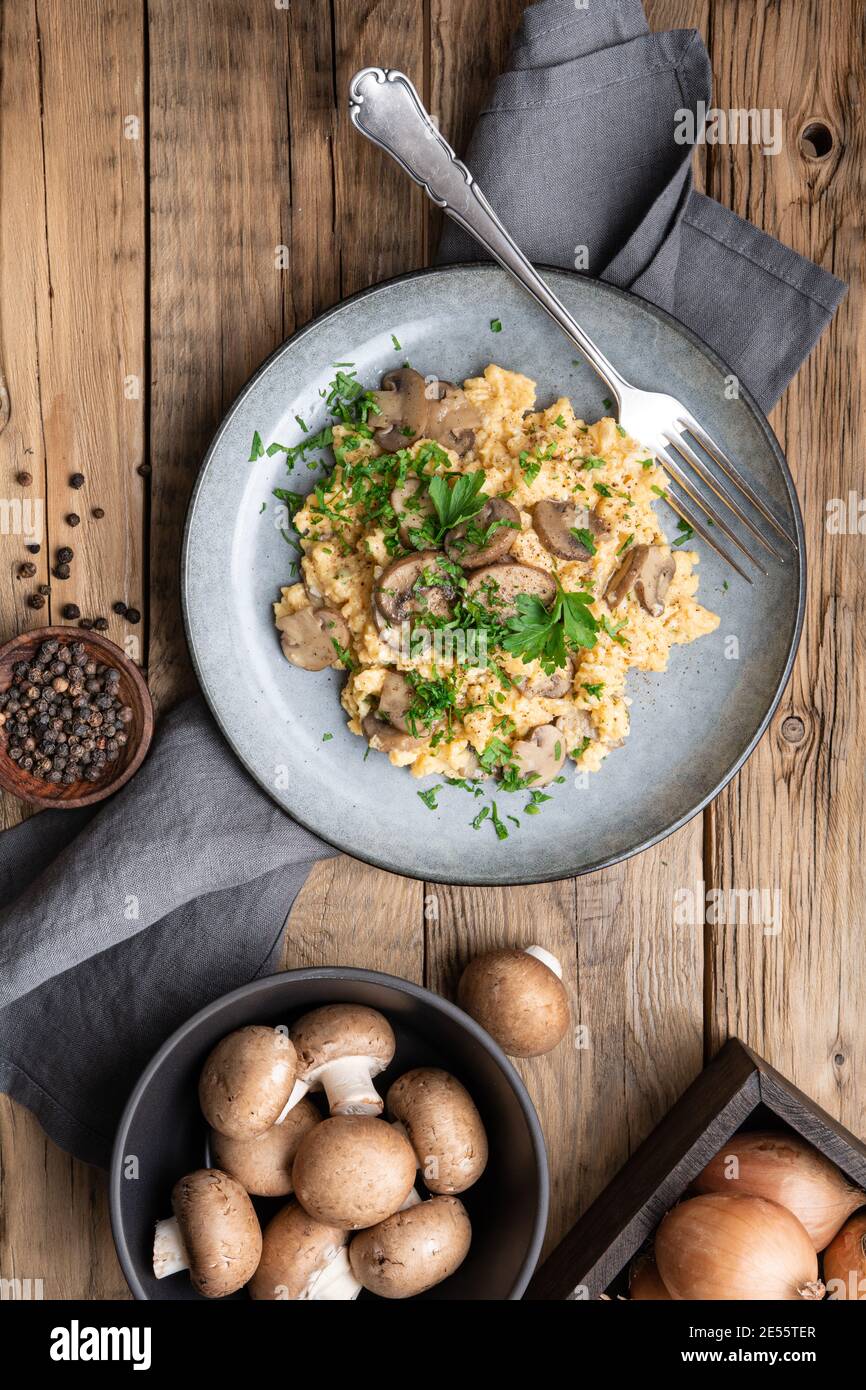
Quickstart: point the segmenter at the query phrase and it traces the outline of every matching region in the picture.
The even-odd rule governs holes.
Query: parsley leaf
[[[427,790],[420,790],[416,793],[429,810],[434,810],[438,809],[438,803],[436,799],[436,795],[442,788],[441,783]]]
[[[458,476],[451,487],[446,478],[436,475],[431,478],[428,485],[429,494],[435,506],[440,525],[444,529],[450,529],[478,514],[488,499],[481,490],[485,481],[485,472],[480,471]]]
[[[560,587],[553,607],[548,611],[537,597],[523,594],[516,597],[518,613],[507,622],[508,633],[502,644],[505,650],[522,657],[524,664],[537,659],[548,674],[567,664],[567,647],[594,648],[599,624],[589,608],[594,596],[586,592],[566,593]]]
[[[590,556],[595,555],[597,550],[592,531],[587,528],[579,528],[571,527],[570,531],[579,541],[582,546],[586,549]]]
[[[253,436],[250,455],[248,461],[253,462],[264,455],[264,449],[261,437],[259,432],[255,431]]]

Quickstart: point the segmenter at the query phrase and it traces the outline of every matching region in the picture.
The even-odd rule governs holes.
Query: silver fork
[[[678,400],[669,395],[640,389],[628,383],[574,319],[517,246],[484,197],[467,167],[458,159],[426,111],[411,81],[399,71],[368,67],[353,75],[349,89],[351,121],[363,135],[391,155],[443,210],[478,241],[516,279],[549,314],[597,372],[614,398],[620,424],[654,454],[688,500],[668,489],[664,497],[676,514],[750,584],[752,578],[709,531],[713,526],[765,575],[766,571],[718,509],[700,491],[685,468],[686,464],[761,546],[783,563],[783,554],[746,511],[744,501],[786,542],[796,549],[796,541],[714,439]],[[695,443],[706,452],[708,462],[696,451]]]

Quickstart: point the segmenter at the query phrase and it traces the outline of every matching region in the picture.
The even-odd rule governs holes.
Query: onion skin
[[[824,1286],[818,1280],[818,1261],[809,1236],[797,1218],[785,1208],[762,1198],[710,1193],[688,1199],[665,1216],[656,1235],[655,1254],[659,1275],[675,1301],[792,1301],[823,1298]]]
[[[866,1196],[847,1181],[836,1165],[803,1139],[793,1134],[765,1132],[744,1132],[734,1136],[707,1166],[694,1182],[693,1189],[698,1194],[716,1193],[761,1197],[784,1206],[797,1217],[810,1236],[817,1252],[825,1249],[852,1213],[866,1201]],[[740,1171],[737,1177],[726,1176],[726,1165],[735,1157]]]
[[[629,1296],[631,1300],[642,1301],[671,1301],[671,1296],[662,1280],[652,1255],[644,1255],[637,1258],[632,1264],[629,1279]]]
[[[829,1298],[836,1300],[866,1301],[866,1209],[851,1218],[836,1236],[823,1255],[824,1277]]]

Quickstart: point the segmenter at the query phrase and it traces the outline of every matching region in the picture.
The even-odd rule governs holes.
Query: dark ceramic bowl
[[[121,1120],[115,1142],[110,1179],[111,1222],[123,1272],[135,1297],[142,1300],[200,1300],[184,1274],[156,1281],[150,1265],[154,1222],[171,1214],[170,1193],[176,1179],[205,1164],[206,1127],[197,1103],[197,1080],[206,1056],[220,1038],[242,1025],[291,1023],[300,1013],[329,1002],[355,1002],[376,1008],[387,1016],[398,1040],[394,1064],[376,1081],[382,1095],[394,1078],[416,1065],[436,1065],[453,1073],[464,1083],[479,1108],[490,1142],[489,1166],[477,1184],[461,1196],[470,1215],[474,1235],[469,1255],[457,1273],[422,1297],[443,1300],[512,1300],[521,1298],[537,1262],[546,1227],[549,1189],[545,1144],[537,1114],[517,1072],[489,1035],[455,1005],[406,980],[370,971],[342,967],[298,970],[267,977],[218,999],[190,1019],[161,1048],[138,1081]],[[281,1200],[254,1199],[263,1222],[279,1208]]]

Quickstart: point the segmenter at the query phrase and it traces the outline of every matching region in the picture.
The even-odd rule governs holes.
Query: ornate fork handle
[[[370,67],[355,73],[349,88],[351,121],[361,133],[392,156],[411,177],[424,188],[429,197],[484,247],[488,253],[516,278],[556,322],[594,368],[621,405],[620,386],[627,384],[602,352],[584,332],[519,249],[490,206],[467,167],[458,158],[431,120],[410,80],[399,71]]]

